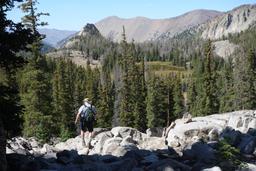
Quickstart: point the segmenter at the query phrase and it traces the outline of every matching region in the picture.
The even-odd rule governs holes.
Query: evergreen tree
[[[34,35],[34,40],[32,44],[30,44],[31,50],[33,54],[32,56],[35,56],[31,59],[35,60],[33,62],[36,62],[36,65],[40,65],[41,56],[40,52],[41,48],[41,41],[44,37],[37,31],[37,27],[40,26],[44,26],[49,24],[46,22],[40,22],[40,17],[42,16],[46,16],[50,15],[48,13],[38,12],[37,13],[37,9],[36,5],[38,4],[37,0],[25,0],[19,7],[25,14],[24,18],[23,16],[22,18],[22,22],[25,26],[27,28],[31,30],[33,35]],[[31,62],[33,61],[29,61]]]
[[[21,123],[20,118],[21,107],[18,92],[18,87],[15,75],[18,67],[24,66],[24,60],[15,54],[22,50],[28,51],[27,45],[33,42],[33,37],[30,31],[26,29],[20,24],[16,24],[12,21],[6,18],[6,13],[14,7],[13,4],[16,0],[2,0],[0,3],[0,52],[0,104],[1,108],[0,117],[0,170],[4,171],[7,169],[6,154],[6,136],[11,137],[16,135],[20,133],[20,127]]]
[[[135,104],[134,109],[134,115],[135,119],[134,124],[135,128],[142,132],[146,130],[147,126],[146,113],[146,88],[144,75],[144,60],[145,59],[141,58],[141,67],[135,67],[134,73],[135,79],[133,82],[133,88]]]
[[[201,114],[202,115],[207,115],[212,114],[218,112],[217,104],[216,92],[214,91],[215,85],[215,80],[213,66],[212,60],[213,62],[212,51],[212,45],[210,40],[208,40],[207,44],[206,42],[205,53],[205,71],[203,79],[204,85],[202,101],[202,106],[201,106],[203,110]]]
[[[76,73],[75,78],[74,85],[75,83],[74,88],[74,108],[77,109],[81,106],[81,103],[86,96],[86,82],[87,78],[86,71],[83,67],[80,66],[76,68],[75,73]]]
[[[190,83],[189,81],[188,96],[188,104],[187,102],[188,107],[188,111],[193,115],[195,115],[196,111],[196,101],[197,93],[195,83],[194,78],[191,78]]]
[[[247,56],[247,61],[246,76],[248,77],[247,82],[249,89],[247,93],[248,97],[248,101],[246,103],[248,104],[245,104],[245,108],[250,109],[256,109],[256,54],[255,50],[251,48],[252,49],[249,49]]]
[[[58,130],[60,137],[64,140],[73,136],[75,132],[74,123],[73,125],[74,117],[74,107],[72,101],[71,91],[70,87],[72,86],[73,82],[69,80],[69,76],[66,68],[68,68],[67,64],[64,60],[60,60],[57,64],[57,67],[53,78],[53,100],[55,117],[54,119],[57,124],[56,125],[59,130]]]
[[[168,80],[167,78],[165,85],[166,83],[166,88],[167,94],[166,92],[167,100],[167,110],[166,108],[167,112],[166,123],[166,127],[168,127],[172,121],[173,121],[178,118],[175,116],[174,115],[174,87],[173,78],[168,77]]]
[[[219,78],[222,79],[223,83],[221,86],[221,92],[220,103],[220,107],[219,111],[222,112],[229,112],[234,110],[235,108],[234,104],[235,98],[234,86],[233,71],[233,63],[231,58],[229,58],[227,62],[226,62],[222,71],[222,76]]]
[[[253,50],[248,50],[247,54],[241,53],[246,56],[246,59],[242,58],[244,57],[239,57],[236,59],[234,71],[234,79],[235,85],[234,83],[235,93],[235,104],[236,110],[247,109],[254,109],[255,107],[255,81],[255,73],[256,69],[255,64],[255,53]]]
[[[163,81],[162,81],[158,78],[154,76],[154,77],[150,79],[148,83],[147,94],[146,102],[147,106],[146,105],[147,115],[147,125],[149,128],[156,127],[163,127],[166,125],[167,115],[167,110],[166,104],[167,106],[166,92],[166,88],[164,85]]]
[[[128,126],[133,127],[134,125],[134,115],[133,111],[134,105],[134,98],[132,90],[132,79],[134,75],[133,75],[132,71],[132,67],[134,67],[135,63],[133,63],[133,60],[131,60],[132,57],[130,53],[130,48],[127,42],[126,41],[125,30],[123,26],[123,35],[122,33],[123,39],[121,44],[122,48],[122,58],[120,62],[121,62],[122,70],[122,84],[121,93],[120,112],[120,121],[122,126]]]
[[[52,117],[50,113],[50,94],[49,80],[47,77],[45,72],[46,68],[46,62],[45,58],[41,55],[40,51],[41,47],[41,36],[38,32],[36,28],[40,26],[44,25],[44,23],[39,23],[39,18],[43,13],[36,13],[36,1],[28,0],[20,6],[23,12],[27,13],[29,14],[25,15],[22,21],[27,28],[32,30],[32,33],[34,37],[34,41],[31,45],[32,54],[26,54],[28,57],[29,63],[24,69],[22,73],[21,80],[21,95],[22,103],[25,107],[24,112],[24,128],[23,133],[27,136],[35,136],[42,140],[46,140],[50,138],[50,132],[51,128],[49,125]]]
[[[191,77],[188,93],[188,98],[189,112],[194,116],[199,116],[203,113],[204,103],[203,105],[204,85],[204,74],[205,70],[204,65],[204,61],[200,55],[199,53],[197,54],[195,54],[192,59],[192,79]]]
[[[49,91],[50,87],[49,80],[45,76],[42,70],[38,69],[34,69],[29,63],[25,68],[22,73],[20,85],[21,102],[24,107],[24,127],[23,132],[26,137],[34,136],[44,141],[48,140],[51,136],[51,131],[52,125],[55,125],[51,122],[53,117],[49,114],[51,110]]]
[[[177,77],[174,79],[173,98],[173,103],[174,103],[173,107],[173,111],[174,119],[179,118],[183,117],[182,116],[183,111],[184,113],[184,102],[182,92],[181,86],[181,82],[179,77]]]
[[[111,127],[111,123],[113,114],[114,102],[114,90],[111,81],[109,73],[104,73],[106,74],[101,73],[104,75],[104,83],[103,85],[99,84],[100,99],[99,104],[97,108],[98,109],[97,116],[97,126],[102,127]]]

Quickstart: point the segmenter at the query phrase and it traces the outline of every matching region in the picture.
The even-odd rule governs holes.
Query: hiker
[[[88,146],[89,147],[92,136],[93,130],[93,125],[95,120],[96,110],[94,106],[91,103],[88,98],[86,98],[83,100],[84,104],[80,107],[76,116],[75,123],[75,125],[80,117],[80,127],[81,131],[82,145],[83,146]],[[88,132],[87,131],[89,132],[89,140],[87,145],[86,144],[84,138],[84,134]]]

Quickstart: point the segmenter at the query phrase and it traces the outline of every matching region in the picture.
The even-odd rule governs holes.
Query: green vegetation
[[[247,166],[243,161],[242,163],[242,158],[239,149],[235,148],[236,147],[231,146],[228,139],[223,139],[218,142],[217,152],[218,160],[218,165],[224,170],[230,171],[235,170],[239,168],[246,168]]]
[[[69,60],[70,54],[64,54],[59,58],[48,58],[40,52],[42,36],[37,31],[37,27],[47,23],[38,23],[40,15],[45,13],[36,13],[36,0],[30,0],[21,5],[21,9],[26,13],[22,24],[16,25],[5,18],[6,11],[11,10],[11,1],[5,1],[2,6],[1,16],[3,21],[9,21],[1,23],[1,42],[9,46],[1,46],[0,76],[1,96],[1,105],[6,106],[3,111],[0,120],[8,131],[9,137],[21,132],[26,136],[35,136],[43,141],[48,141],[51,137],[58,136],[64,140],[76,134],[76,128],[74,124],[74,117],[84,98],[89,97],[97,109],[97,127],[108,127],[120,125],[133,127],[143,131],[150,127],[162,127],[167,126],[174,120],[181,117],[185,112],[189,112],[194,116],[202,116],[214,113],[225,112],[242,109],[256,109],[256,65],[255,28],[239,34],[229,36],[232,42],[239,44],[240,48],[235,55],[227,59],[217,58],[213,52],[212,41],[205,41],[198,38],[193,29],[187,31],[169,40],[137,44],[133,42],[129,43],[126,40],[125,29],[123,29],[123,39],[121,43],[114,43],[104,38],[96,30],[74,37],[68,45],[62,48],[68,52],[75,50],[80,52],[83,57],[89,59],[86,67],[79,67]],[[90,68],[90,60],[100,60],[100,68]],[[8,27],[14,27],[13,32],[5,32]],[[17,40],[14,44],[8,40]],[[87,30],[94,26],[88,26]]]

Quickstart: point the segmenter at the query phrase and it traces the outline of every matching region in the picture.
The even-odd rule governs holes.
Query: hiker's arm
[[[80,114],[79,111],[76,116],[75,123],[76,124],[79,118]]]

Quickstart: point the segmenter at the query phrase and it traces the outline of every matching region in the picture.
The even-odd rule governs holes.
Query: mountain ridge
[[[95,24],[98,29],[103,36],[117,42],[121,40],[121,36],[122,26],[124,26],[126,30],[127,40],[131,42],[133,38],[137,42],[142,42],[155,39],[161,35],[167,32],[172,32],[172,35],[202,23],[223,13],[213,10],[208,10],[200,9],[198,10],[194,10],[181,15],[175,17],[163,19],[151,19],[144,17],[138,16],[140,17],[128,18],[122,18],[115,16],[111,16],[101,20]]]

